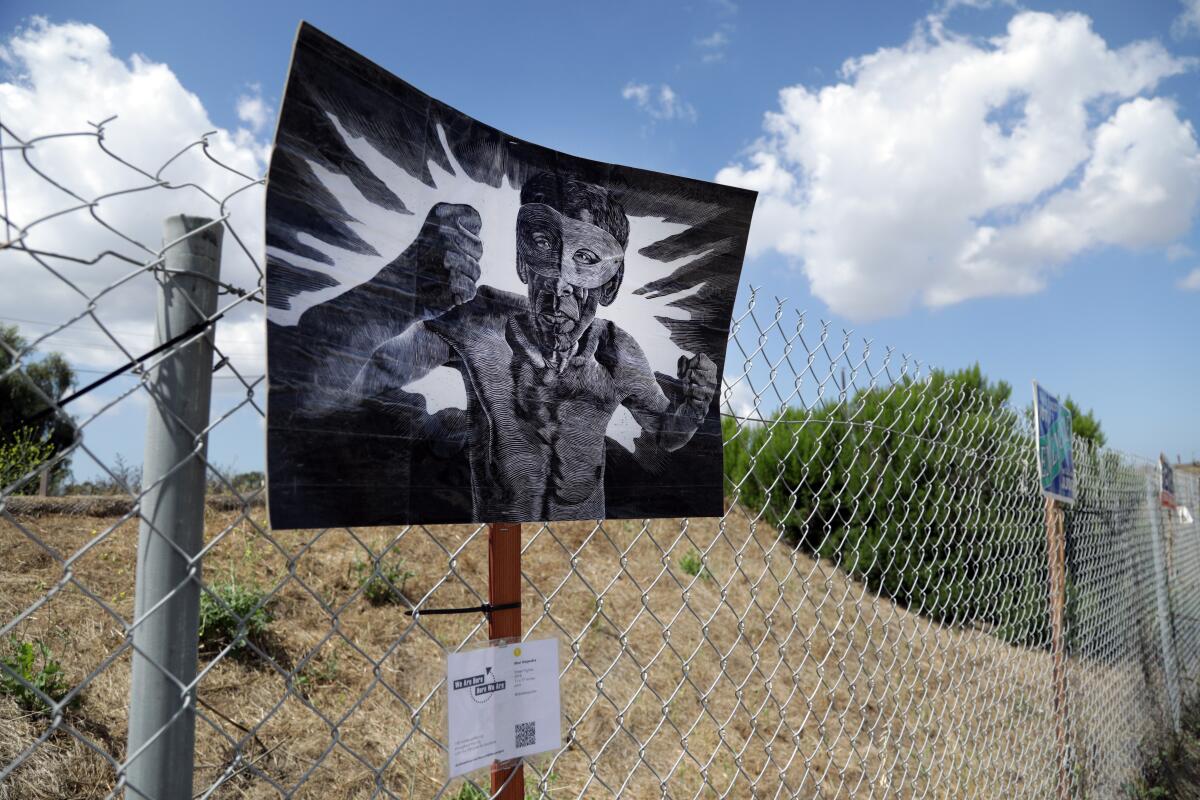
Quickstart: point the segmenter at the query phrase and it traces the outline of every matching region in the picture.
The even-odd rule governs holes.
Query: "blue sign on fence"
[[[1037,428],[1037,456],[1042,490],[1045,495],[1072,505],[1075,498],[1075,477],[1072,458],[1072,424],[1070,411],[1034,381],[1034,410]]]

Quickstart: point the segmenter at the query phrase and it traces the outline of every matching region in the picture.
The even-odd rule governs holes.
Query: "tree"
[[[759,426],[724,425],[726,474],[737,500],[751,515],[779,528],[798,546],[832,560],[873,589],[937,620],[973,620],[993,624],[1004,639],[1035,642],[1042,637],[1045,577],[1029,570],[1027,532],[1010,512],[1016,498],[1025,497],[1036,506],[1023,452],[1033,452],[1019,413],[1008,404],[1012,388],[1004,382],[990,382],[976,365],[959,371],[933,371],[926,380],[903,379],[893,384],[859,391],[842,403],[834,400],[808,408],[786,408]]]
[[[984,623],[1009,642],[1045,647],[1050,640],[1046,607],[1047,566],[1040,554],[1044,533],[1014,509],[1040,509],[1032,460],[1034,444],[1028,426],[1033,406],[1017,411],[1011,404],[1011,385],[989,381],[977,364],[959,371],[932,371],[927,380],[904,379],[805,408],[785,408],[759,425],[738,425],[724,418],[725,469],[732,498],[755,519],[780,529],[797,546],[834,561],[871,588],[939,621]],[[1101,450],[1106,440],[1097,418],[1069,401],[1077,443],[1078,504],[1091,507],[1097,479],[1127,471],[1127,480],[1137,480],[1118,454]],[[1067,619],[1076,619],[1096,599],[1074,583],[1068,585]],[[1067,564],[1075,564],[1076,516],[1067,515]],[[1132,527],[1113,525],[1113,537]]]
[[[53,447],[47,443],[33,439],[32,429],[27,427],[21,430],[9,441],[0,441],[0,487],[7,486],[27,476],[47,460],[53,456]],[[22,494],[31,494],[40,487],[37,482],[27,481],[16,492]]]
[[[1003,380],[993,383],[983,374],[979,363],[975,362],[972,366],[952,372],[947,372],[940,370],[932,370],[936,379],[956,381],[964,387],[980,394],[988,404],[995,408],[1000,408],[1011,399],[1012,391],[1011,385]]]
[[[1068,395],[1064,404],[1071,414],[1072,418],[1072,435],[1086,440],[1096,447],[1104,447],[1107,440],[1100,423],[1090,408],[1086,413]]]
[[[56,399],[62,398],[75,382],[75,373],[60,353],[51,353],[36,361],[25,361],[19,369],[5,374],[12,366],[15,354],[24,352],[28,345],[16,326],[0,325],[0,387],[0,447],[11,453],[36,454],[36,461],[24,469],[23,474],[68,448],[75,440],[77,430],[72,420],[61,413],[43,414],[49,407],[41,395]],[[63,459],[50,472],[50,486],[55,489],[64,481],[69,471],[69,459]],[[28,484],[23,491],[36,491],[36,484]]]

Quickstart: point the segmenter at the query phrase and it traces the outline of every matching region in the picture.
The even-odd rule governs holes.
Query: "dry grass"
[[[982,631],[943,628],[871,594],[837,570],[775,541],[773,530],[751,528],[736,511],[723,526],[717,521],[631,523],[526,526],[524,624],[531,637],[557,636],[564,654],[564,751],[536,759],[528,781],[550,797],[670,796],[935,797],[1051,797],[1053,737],[1047,655],[1004,645]],[[486,638],[478,616],[425,617],[417,625],[396,606],[372,606],[359,595],[354,563],[384,550],[416,572],[406,591],[431,606],[471,605],[486,585],[486,536],[471,527],[274,532],[272,541],[234,513],[210,511],[206,583],[235,579],[273,590],[271,634],[259,647],[271,657],[202,659],[195,787],[199,790],[224,777],[216,798],[274,798],[297,788],[295,798],[374,798],[380,785],[400,797],[433,797],[445,785],[444,704],[439,688],[446,649]],[[71,582],[14,631],[20,638],[46,640],[76,684],[117,653],[82,689],[82,702],[64,721],[80,738],[55,730],[0,787],[2,800],[105,797],[124,753],[130,660],[122,624]],[[62,580],[64,566],[6,521],[0,533],[0,619],[11,620]],[[126,620],[132,612],[136,522],[126,520],[72,563],[72,578]],[[50,516],[20,520],[29,532],[62,555],[75,553],[119,521]],[[7,764],[48,730],[48,721],[22,712],[10,698],[0,697],[0,764]],[[687,576],[679,562],[692,549],[705,553],[707,574]],[[234,743],[240,743],[243,767],[233,765]]]

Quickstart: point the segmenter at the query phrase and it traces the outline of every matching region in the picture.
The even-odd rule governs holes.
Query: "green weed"
[[[679,563],[681,568],[687,575],[695,577],[698,576],[703,579],[707,580],[712,578],[711,574],[704,565],[702,557],[698,551],[693,548],[685,554],[684,554]]]
[[[199,635],[202,650],[220,650],[229,645],[234,653],[244,650],[248,642],[261,638],[267,631],[273,617],[263,600],[266,593],[252,585],[237,582],[234,577],[227,583],[219,583],[209,586],[209,591],[201,593]]]
[[[0,670],[0,693],[13,696],[22,708],[31,712],[48,713],[51,709],[37,692],[59,703],[70,691],[71,687],[65,678],[61,665],[52,655],[46,644],[40,640],[34,642],[22,641],[15,637],[10,637],[8,651],[0,660],[4,668]],[[79,700],[77,695],[72,704]]]
[[[407,581],[415,577],[418,573],[406,568],[406,563],[402,558],[387,562],[354,562],[352,569],[359,586],[363,588],[363,596],[374,606],[406,602],[407,598],[405,591]]]
[[[489,795],[485,793],[475,785],[471,783],[464,783],[460,788],[457,794],[452,796],[450,800],[488,800]]]
[[[339,655],[336,649],[327,657],[310,661],[294,678],[294,683],[306,694],[315,687],[335,684],[338,680],[340,673]]]
[[[533,775],[527,772],[525,777],[526,781],[525,800],[535,800],[549,796],[548,792],[557,779],[556,773],[552,772],[546,776],[546,793],[543,793],[535,781]],[[449,796],[449,800],[487,800],[491,796],[474,784],[465,781],[457,793]],[[487,777],[481,779],[483,783],[487,783]]]

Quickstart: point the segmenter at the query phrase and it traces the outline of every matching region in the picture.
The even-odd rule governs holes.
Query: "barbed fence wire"
[[[564,746],[525,763],[530,797],[1103,798],[1136,789],[1145,758],[1177,730],[1200,685],[1200,528],[1159,503],[1157,464],[1075,437],[1078,501],[1063,512],[1061,630],[1054,623],[1053,535],[1039,487],[1031,416],[1019,398],[970,371],[948,373],[823,324],[753,290],[731,326],[723,392],[728,509],[722,518],[526,525],[522,553],[524,636],[560,639]],[[265,524],[263,488],[207,455],[222,436],[260,454],[264,414],[261,179],[227,165],[205,136],[153,167],[108,147],[108,119],[86,130],[24,139],[0,122],[4,193],[1,322],[18,325],[24,341],[0,337],[0,377],[33,396],[29,430],[70,432],[62,444],[17,467],[6,449],[0,500],[0,799],[147,797],[136,777],[181,720],[195,719],[195,759],[170,765],[200,798],[487,797],[487,778],[447,780],[445,655],[487,641],[484,618],[421,616],[422,607],[479,605],[487,599],[487,526],[432,526],[275,532]],[[158,376],[199,353],[214,379],[208,422],[188,429],[186,452],[166,469],[138,476],[109,454],[120,414],[172,413]],[[209,495],[197,550],[172,549],[184,568],[153,607],[135,605],[142,541],[173,541],[158,512],[161,492],[189,468],[204,473]],[[173,673],[139,642],[155,613],[195,596],[198,662],[194,676]],[[155,298],[186,280],[213,284],[216,303],[208,310],[186,297],[199,321],[166,337],[154,328]],[[205,237],[225,237],[219,277],[174,266],[172,253]],[[61,492],[68,466],[123,494],[104,500],[34,496],[39,486]],[[86,385],[55,394],[39,370],[47,352],[63,352]],[[158,700],[133,695],[139,658],[174,688]],[[1197,512],[1200,482],[1182,471],[1175,477],[1179,505]],[[153,703],[166,715],[129,745],[132,720]],[[72,148],[70,176],[49,171],[41,156],[63,145]],[[163,218],[195,216],[182,235],[157,244]],[[99,173],[108,185],[86,192],[75,181]],[[1054,682],[1056,647],[1065,663],[1061,687]]]

